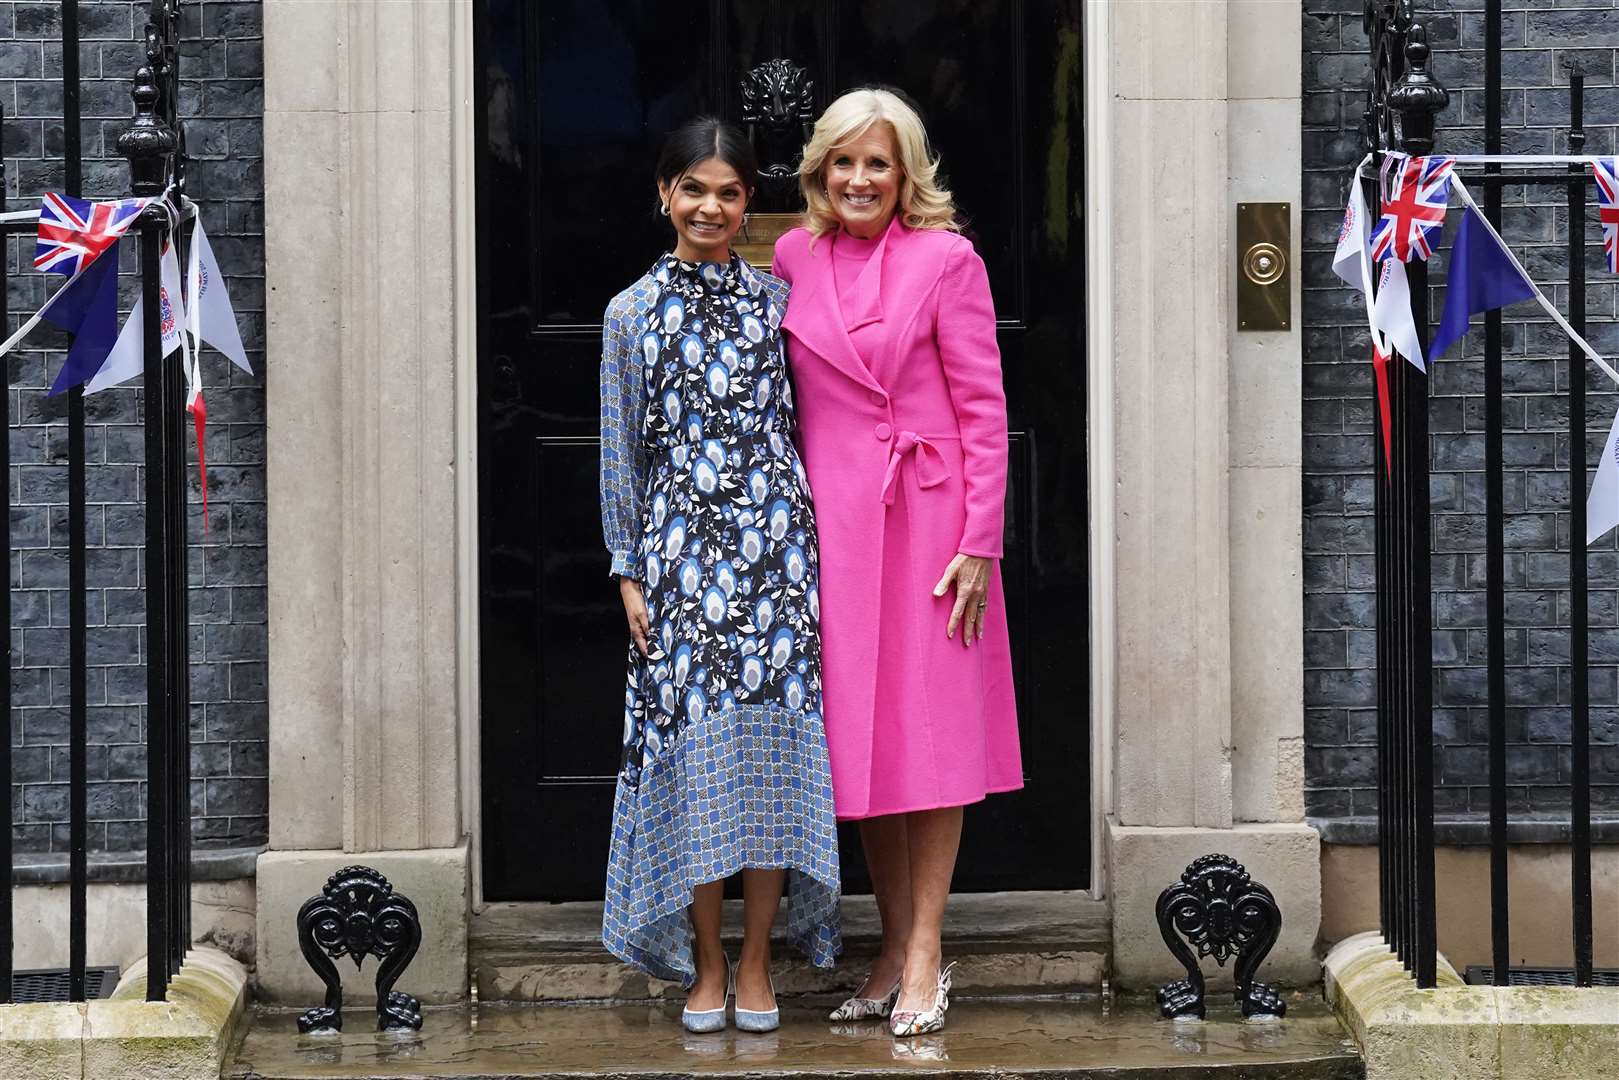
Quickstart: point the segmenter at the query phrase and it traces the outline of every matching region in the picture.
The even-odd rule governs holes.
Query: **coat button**
[[[890,437],[892,433],[890,425],[885,422],[880,422],[875,427],[874,432],[877,439],[881,441],[887,441]]]
[[[876,406],[881,406],[885,404],[887,399],[881,391],[871,390],[868,395],[871,403]]]

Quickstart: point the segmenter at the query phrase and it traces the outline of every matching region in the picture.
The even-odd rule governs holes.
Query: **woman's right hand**
[[[631,637],[644,656],[648,655],[649,616],[640,582],[621,575],[619,582],[621,596],[624,606]]]

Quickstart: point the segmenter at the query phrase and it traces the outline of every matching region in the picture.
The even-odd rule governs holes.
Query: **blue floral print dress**
[[[796,422],[779,324],[786,305],[788,285],[733,258],[729,264],[683,262],[670,254],[610,304],[605,315],[601,384],[601,503],[612,572],[640,580],[650,616],[649,655],[629,644],[621,769],[617,779],[602,941],[616,956],[654,975],[689,985],[695,973],[686,911],[696,886],[751,868],[787,868],[787,933],[816,966],[831,966],[840,948],[836,829],[822,716],[817,545],[809,487],[793,441]]]

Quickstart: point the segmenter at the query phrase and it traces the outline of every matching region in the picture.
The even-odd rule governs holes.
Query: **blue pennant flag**
[[[116,241],[56,294],[41,314],[44,319],[75,336],[67,357],[47,396],[53,396],[73,386],[83,384],[95,376],[110,353],[118,337],[117,309],[118,245]]]
[[[1431,343],[1428,356],[1430,362],[1436,360],[1453,344],[1468,332],[1470,316],[1535,297],[1535,290],[1472,207],[1464,211],[1449,257],[1444,311]]]

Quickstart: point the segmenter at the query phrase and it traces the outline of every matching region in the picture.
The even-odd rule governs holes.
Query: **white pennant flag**
[[[1338,277],[1366,298],[1369,323],[1374,331],[1386,337],[1388,346],[1421,370],[1426,368],[1411,310],[1405,263],[1389,258],[1380,264],[1378,289],[1374,300],[1370,291],[1369,219],[1360,184],[1356,181],[1351,186],[1332,267]]]
[[[1405,262],[1390,258],[1383,260],[1380,271],[1378,291],[1372,306],[1372,319],[1375,326],[1386,335],[1389,343],[1402,356],[1420,370],[1426,371],[1425,362],[1413,317]]]
[[[223,276],[219,268],[199,216],[196,221],[190,251],[189,282],[192,287],[188,294],[191,299],[191,318],[189,326],[192,336],[213,346],[236,366],[251,375],[252,371],[246,355]]]
[[[1619,524],[1619,413],[1616,413],[1614,423],[1609,433],[1587,501],[1587,545],[1592,544]]]
[[[138,297],[111,351],[96,374],[85,386],[85,394],[91,394],[128,381],[142,375],[145,369],[144,348],[143,297]],[[177,255],[171,242],[160,257],[160,296],[162,353],[165,358],[184,344],[181,329],[184,317],[180,275]]]
[[[171,241],[165,247],[160,257],[160,280],[159,297],[161,317],[160,321],[163,356],[167,357],[175,347],[184,347],[183,328],[186,320],[184,296],[177,251]]]
[[[1352,181],[1332,267],[1334,273],[1355,291],[1364,293],[1368,291],[1367,269],[1369,254],[1369,223],[1361,185],[1358,181]]]

